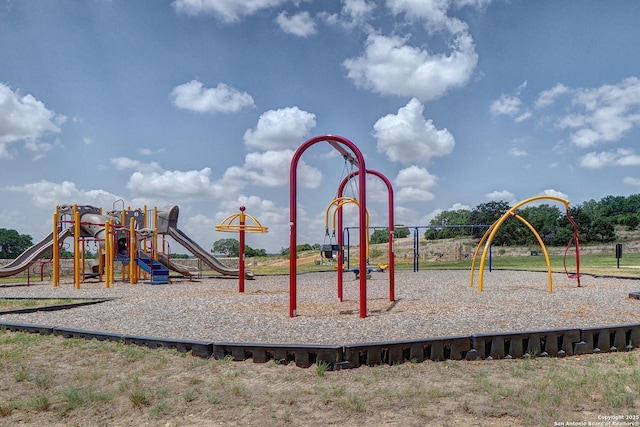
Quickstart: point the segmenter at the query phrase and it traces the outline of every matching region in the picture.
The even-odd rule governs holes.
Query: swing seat
[[[336,244],[323,244],[321,247],[321,255],[322,257],[327,259],[331,259],[335,258],[336,254],[340,250],[340,246]]]

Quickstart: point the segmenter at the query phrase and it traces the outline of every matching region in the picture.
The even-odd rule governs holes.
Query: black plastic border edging
[[[84,306],[97,304],[117,299],[115,298],[90,298],[86,300],[74,303],[44,306],[0,311],[0,315],[9,314],[26,314],[41,311],[53,311],[69,309]],[[63,298],[8,298],[4,297],[1,299],[18,300],[45,300],[49,299],[54,300],[65,299]],[[75,300],[83,300],[80,298],[69,298]]]
[[[293,362],[300,367],[308,367],[315,363],[327,363],[331,369],[356,368],[363,365],[370,366],[411,362],[454,360],[486,360],[537,357],[558,357],[601,352],[630,351],[640,345],[640,324],[636,324],[575,329],[565,329],[444,337],[411,340],[338,345],[238,343],[212,342],[169,339],[90,331],[78,329],[16,323],[0,323],[0,328],[15,332],[38,333],[44,335],[52,334],[66,338],[96,339],[100,341],[112,341],[132,345],[145,346],[152,349],[160,348],[173,349],[183,353],[190,352],[197,357],[221,359],[227,357],[240,361],[251,359],[256,363],[263,363],[272,360],[283,363]]]

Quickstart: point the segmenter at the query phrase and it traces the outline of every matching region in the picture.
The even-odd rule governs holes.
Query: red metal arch
[[[370,174],[379,177],[385,184],[388,191],[388,213],[389,251],[389,298],[392,303],[395,299],[395,293],[394,276],[395,272],[394,263],[393,240],[394,226],[394,194],[392,184],[386,176],[375,170],[366,169],[366,174]],[[342,197],[347,183],[354,177],[359,175],[361,171],[357,170],[351,173],[339,184],[338,193],[338,197]],[[342,209],[338,210],[338,222],[337,227],[339,231],[338,238],[338,245],[343,248],[343,239],[342,232],[343,222]],[[338,296],[341,302],[343,299],[343,276],[340,271],[342,262],[342,256],[338,270]],[[366,271],[361,269],[361,276]]]
[[[295,152],[292,159],[290,169],[290,313],[290,317],[296,316],[297,302],[297,262],[296,258],[297,236],[297,167],[302,154],[310,147],[316,143],[326,141],[342,154],[346,158],[362,170],[366,170],[364,157],[356,145],[346,138],[335,135],[321,135],[305,141]],[[365,226],[366,222],[366,174],[359,174],[359,186],[360,190],[359,201],[359,218],[360,272],[366,272],[366,253],[367,231]],[[365,318],[367,314],[366,301],[366,274],[360,274],[360,317]],[[355,154],[355,158],[340,145],[346,146]]]

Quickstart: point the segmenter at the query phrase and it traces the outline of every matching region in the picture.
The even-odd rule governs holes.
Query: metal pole
[[[240,226],[239,235],[239,291],[241,293],[245,292],[244,291],[245,268],[244,261],[245,231],[245,216],[244,212],[246,208],[244,206],[240,206],[240,211],[239,222]]]

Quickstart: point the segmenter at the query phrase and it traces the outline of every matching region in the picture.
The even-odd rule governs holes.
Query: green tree
[[[639,214],[627,213],[623,215],[619,221],[620,224],[626,226],[628,230],[633,230],[637,229],[640,224],[640,219],[638,215]]]
[[[320,243],[316,243],[312,245],[307,243],[299,245],[297,245],[296,249],[296,253],[298,253],[306,251],[320,251],[321,247]],[[287,248],[281,248],[279,252],[280,256],[289,256],[290,252],[290,250],[287,246]]]
[[[211,252],[215,253],[224,254],[231,257],[235,257],[239,256],[239,240],[231,238],[227,238],[225,239],[221,239],[214,242]]]
[[[266,250],[264,249],[254,249],[247,245],[245,245],[245,256],[248,257],[260,257],[267,256]]]
[[[31,236],[27,235],[20,235],[16,230],[0,228],[0,259],[13,259],[17,257],[28,248],[33,245]]]
[[[410,236],[411,233],[408,227],[401,227],[395,228],[394,229],[394,238],[404,238]]]
[[[477,225],[491,225],[499,219],[510,209],[510,205],[504,201],[493,201],[479,205],[473,209],[470,215],[470,224]],[[493,244],[498,245],[508,245],[512,243],[513,237],[517,234],[517,230],[519,221],[510,219],[505,221],[494,237]],[[472,231],[474,237],[479,238],[484,234],[485,230],[480,228],[474,228]]]
[[[373,244],[377,244],[388,243],[389,239],[389,233],[387,228],[383,229],[377,229],[371,234],[370,239],[370,243]]]
[[[231,238],[221,239],[215,242],[211,250],[212,253],[221,253],[227,256],[232,257],[238,257],[239,255],[240,244],[238,240]],[[255,249],[245,244],[244,249],[244,253],[245,257],[266,256],[266,250],[262,249]]]

